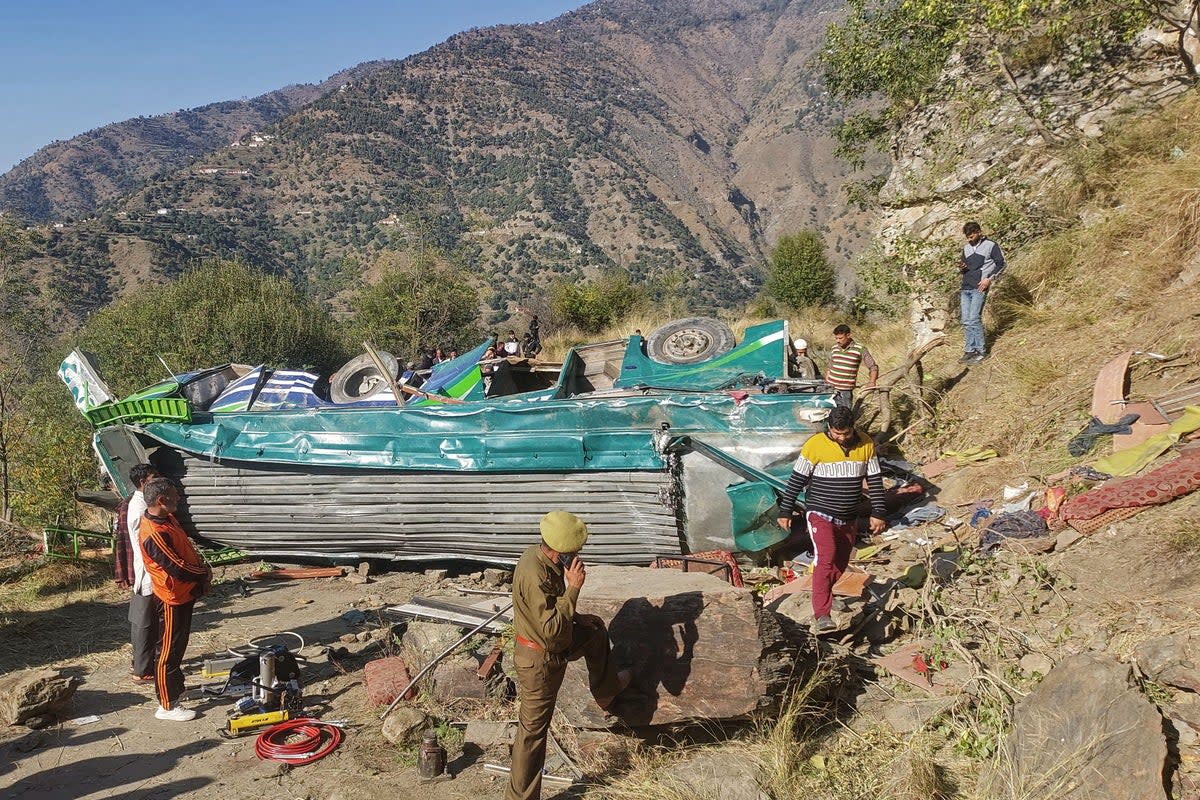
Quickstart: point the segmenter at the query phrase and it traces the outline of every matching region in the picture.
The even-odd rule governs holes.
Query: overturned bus
[[[828,385],[788,378],[788,324],[781,320],[749,327],[739,345],[724,324],[697,317],[665,325],[650,335],[573,347],[560,364],[514,357],[479,363],[488,344],[435,367],[419,391],[397,382],[395,361],[384,352],[353,360],[325,382],[312,373],[229,364],[179,375],[120,400],[114,399],[86,355],[74,351],[59,372],[94,429],[94,447],[103,468],[123,495],[132,491],[127,475],[132,464],[148,461],[183,487],[180,521],[195,537],[259,556],[351,561],[366,558],[409,560],[464,559],[488,563],[512,564],[530,542],[545,511],[562,508],[577,514],[589,525],[588,559],[611,563],[645,563],[650,557],[716,550],[763,551],[787,536],[775,523],[775,499],[802,445],[834,405]]]

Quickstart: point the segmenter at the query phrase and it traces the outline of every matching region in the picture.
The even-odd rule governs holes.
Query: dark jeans
[[[160,620],[162,612],[162,603],[156,596],[133,593],[130,600],[128,616],[131,626],[132,660],[132,674],[141,677],[155,674],[156,652],[160,643]]]

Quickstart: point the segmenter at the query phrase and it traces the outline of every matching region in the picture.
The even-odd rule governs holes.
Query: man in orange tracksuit
[[[181,664],[189,639],[194,602],[208,590],[211,579],[211,569],[205,564],[174,516],[179,500],[178,491],[169,479],[158,477],[147,482],[142,489],[147,508],[140,523],[140,542],[146,570],[152,581],[154,594],[163,604],[161,644],[155,672],[156,690],[160,706],[156,712],[156,717],[163,720],[186,721],[195,718],[196,712],[180,705],[179,700],[185,686]]]

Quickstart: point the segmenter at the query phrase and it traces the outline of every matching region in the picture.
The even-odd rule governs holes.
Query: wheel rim
[[[711,350],[714,346],[714,339],[709,332],[698,328],[684,328],[671,334],[663,340],[661,348],[664,354],[675,359],[694,359]]]

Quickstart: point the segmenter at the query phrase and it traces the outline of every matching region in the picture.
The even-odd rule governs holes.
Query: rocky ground
[[[859,565],[876,576],[864,597],[837,601],[840,631],[816,643],[807,631],[807,594],[767,599],[772,631],[791,637],[801,678],[818,662],[832,675],[839,699],[826,722],[798,726],[783,748],[794,756],[785,769],[771,762],[771,713],[760,726],[669,728],[673,741],[693,743],[685,755],[676,745],[655,751],[664,761],[647,775],[630,766],[656,737],[561,732],[562,743],[587,776],[573,789],[547,785],[545,794],[657,797],[631,780],[669,788],[665,797],[790,797],[818,791],[830,796],[913,796],[914,787],[927,787],[927,797],[1200,797],[1200,680],[1196,676],[1200,639],[1191,636],[1200,603],[1194,532],[1200,528],[1200,498],[1189,496],[1081,538],[1064,537],[1053,552],[1000,551],[988,558],[977,557],[970,528],[942,520],[902,531]],[[346,738],[332,756],[291,770],[255,758],[252,736],[230,740],[220,734],[231,701],[192,695],[201,716],[189,724],[155,720],[152,688],[130,682],[124,596],[102,572],[56,562],[0,587],[0,681],[47,667],[80,683],[61,716],[39,730],[16,724],[0,732],[0,783],[6,798],[227,797],[347,798],[366,793],[421,791],[431,799],[500,795],[503,781],[482,769],[485,763],[507,765],[505,721],[515,714],[510,702],[490,696],[471,670],[494,639],[471,642],[476,654],[438,674],[438,683],[413,701],[403,701],[386,730],[363,682],[366,663],[400,653],[410,663],[439,650],[462,633],[449,624],[402,622],[383,611],[421,594],[474,602],[487,595],[456,593],[456,588],[502,592],[502,576],[397,570],[362,579],[244,580],[257,564],[219,568],[214,592],[199,605],[188,655],[189,685],[198,689],[201,662],[274,632],[293,631],[304,638],[306,697],[312,715],[346,721]],[[1001,487],[1012,464],[994,459],[943,475],[936,498],[954,517],[968,516],[984,487]],[[417,773],[412,730],[438,724],[454,778],[425,784]],[[593,720],[578,669],[576,691],[565,689],[564,712]],[[725,589],[706,603],[729,620],[738,600]],[[690,670],[700,679],[708,634],[702,624]],[[687,631],[666,620],[662,635],[683,648]],[[660,715],[690,701],[683,690],[657,706]],[[678,670],[683,651],[669,646],[661,655]],[[710,779],[678,783],[679,775],[710,775]],[[598,593],[593,611],[604,614],[605,592]],[[551,769],[565,775],[568,766],[552,758]],[[881,772],[905,776],[901,789]],[[917,653],[929,671],[912,670]],[[958,536],[961,547],[936,547]],[[698,748],[697,740],[730,740]]]

